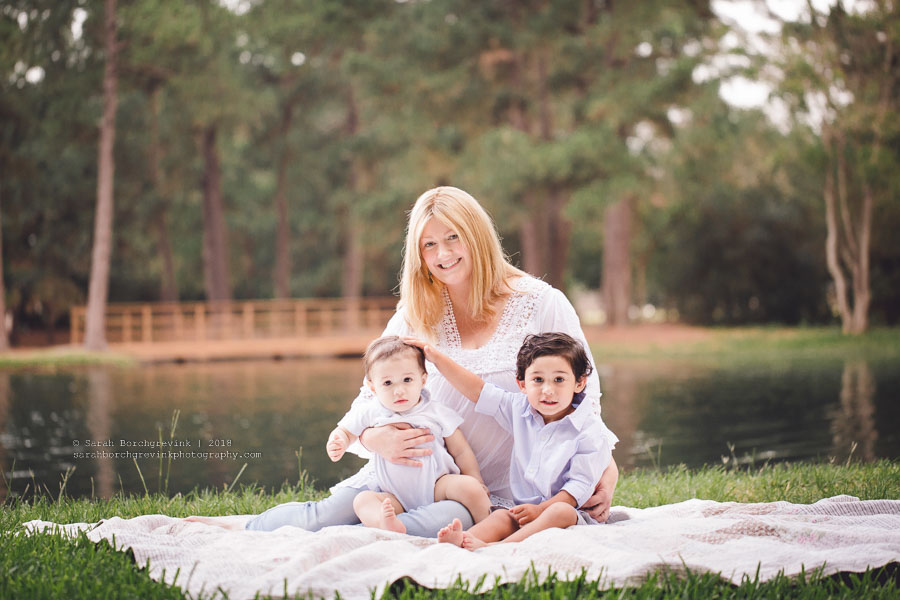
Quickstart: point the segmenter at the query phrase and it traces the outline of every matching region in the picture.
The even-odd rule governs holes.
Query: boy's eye
[[[536,383],[543,383],[543,378],[541,377],[536,377],[532,380]]]
[[[553,380],[557,383],[561,383],[565,381],[565,378],[561,376],[558,376]]]

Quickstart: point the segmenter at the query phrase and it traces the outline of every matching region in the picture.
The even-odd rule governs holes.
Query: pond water
[[[118,492],[139,493],[167,488],[170,494],[208,487],[222,488],[231,484],[256,482],[270,490],[297,481],[301,464],[321,489],[355,472],[363,462],[350,454],[333,464],[324,453],[325,439],[356,393],[362,376],[359,360],[300,360],[144,366],[139,368],[97,367],[74,369],[0,371],[0,498],[33,493],[35,486],[56,497],[64,479],[68,496],[107,497]],[[770,360],[726,365],[703,361],[630,361],[599,365],[605,422],[622,438],[614,454],[622,470],[652,466],[721,464],[724,459],[743,461],[848,460],[869,460],[900,457],[900,370],[895,362],[817,360],[774,357]],[[177,410],[178,418],[173,436],[170,425]]]

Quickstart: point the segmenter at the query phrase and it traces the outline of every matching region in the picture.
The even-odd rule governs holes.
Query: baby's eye
[[[412,378],[408,376],[403,379],[404,383],[410,383],[412,382]]]
[[[381,384],[386,387],[392,385],[392,381],[390,380],[386,380]]]

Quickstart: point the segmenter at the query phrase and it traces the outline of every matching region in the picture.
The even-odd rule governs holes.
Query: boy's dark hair
[[[420,368],[423,373],[426,372],[424,351],[419,347],[403,342],[399,336],[383,336],[372,341],[367,348],[364,355],[364,364],[366,377],[369,378],[369,373],[371,368],[375,363],[389,358],[398,354],[408,354],[417,359]]]
[[[560,356],[568,361],[577,380],[590,374],[593,370],[584,347],[579,341],[564,333],[551,332],[528,335],[525,339],[518,353],[516,363],[517,372],[515,378],[524,382],[526,369],[538,358],[544,356]]]

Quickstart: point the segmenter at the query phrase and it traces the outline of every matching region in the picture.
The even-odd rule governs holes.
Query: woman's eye
[[[423,244],[423,248],[425,248],[425,249],[433,247],[435,244],[436,243],[432,242],[428,241],[430,242],[426,242]]]
[[[457,240],[460,237],[456,234],[450,234],[447,239],[453,241]]]

